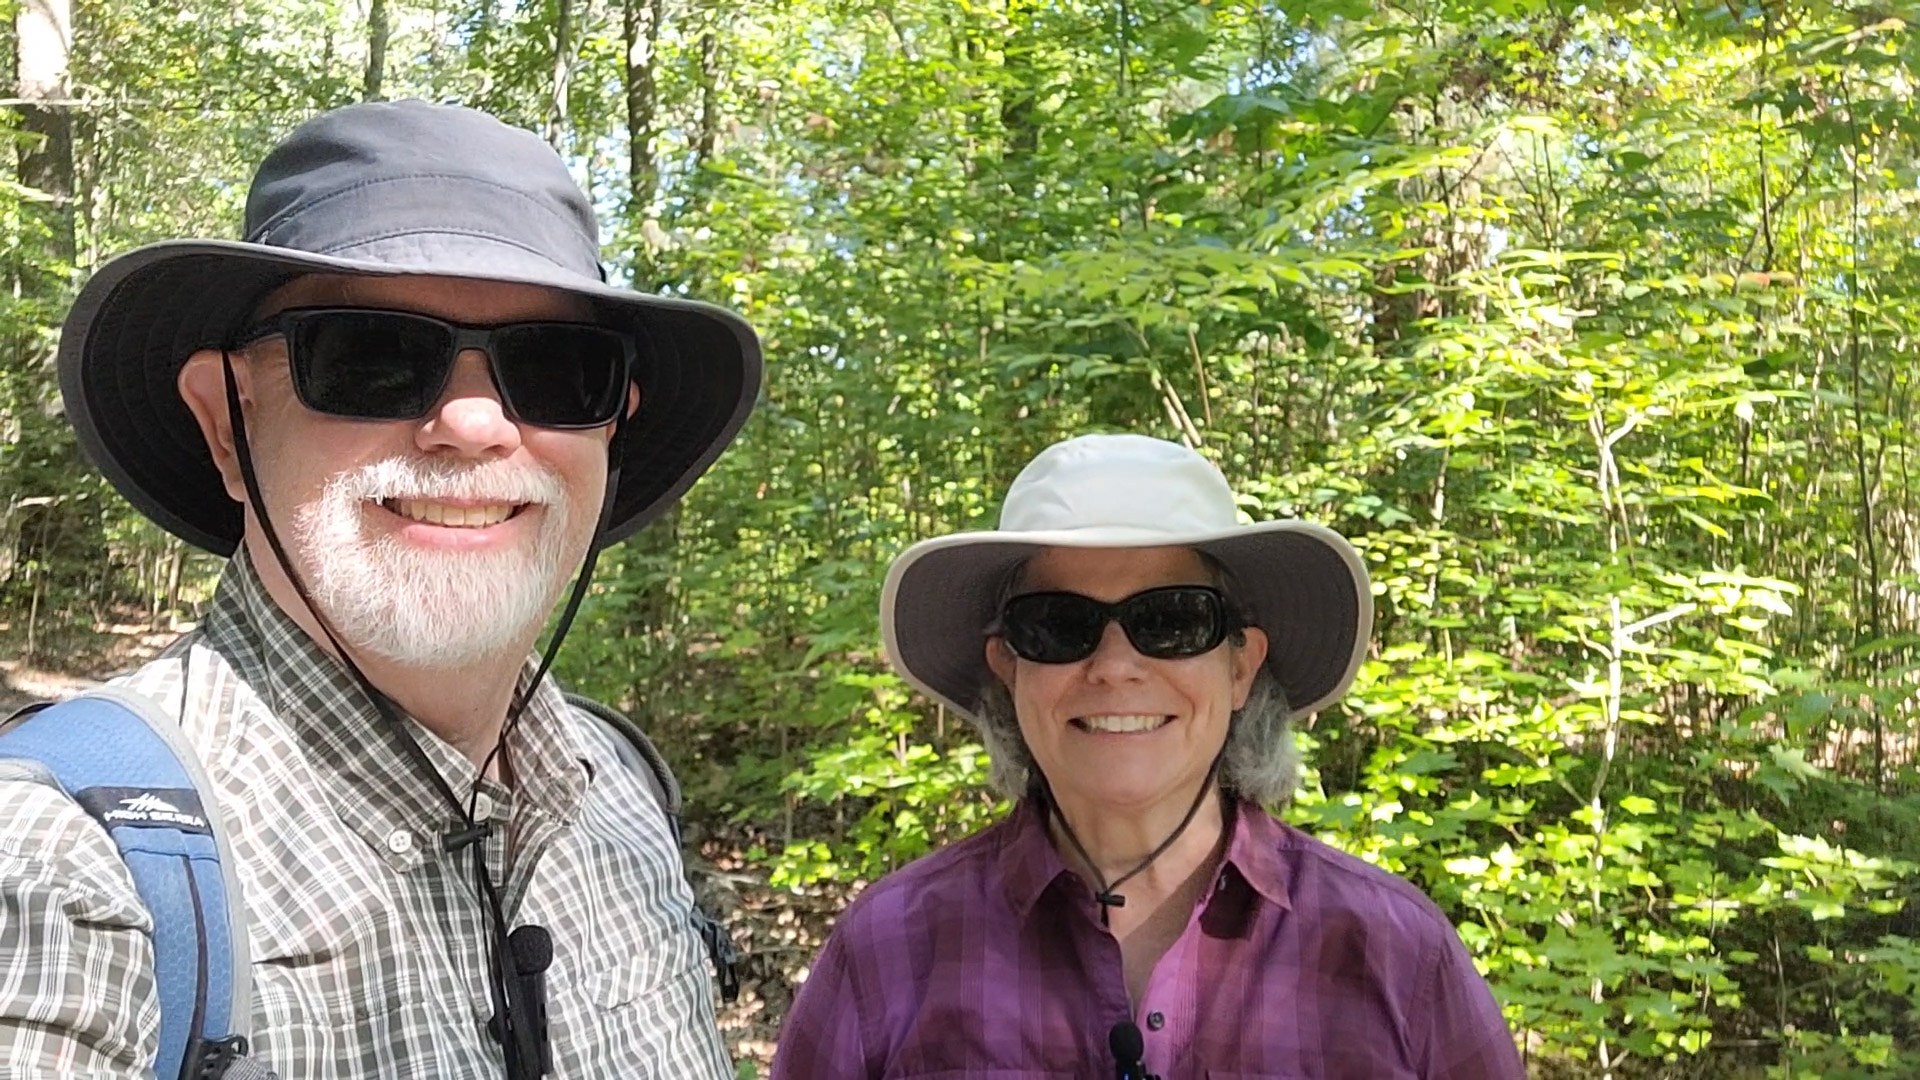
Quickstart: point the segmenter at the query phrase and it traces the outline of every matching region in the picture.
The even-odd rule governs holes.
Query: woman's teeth
[[[483,527],[498,524],[508,519],[516,508],[511,504],[493,504],[478,506],[455,506],[431,501],[404,499],[388,499],[383,504],[386,508],[402,517],[425,523],[449,527]]]
[[[1132,715],[1101,715],[1076,718],[1075,723],[1089,731],[1108,733],[1134,733],[1154,730],[1168,722],[1168,717],[1162,714],[1136,714]]]

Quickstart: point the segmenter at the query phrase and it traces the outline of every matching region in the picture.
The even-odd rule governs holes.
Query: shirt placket
[[[1074,931],[1068,935],[1079,955],[1079,967],[1084,973],[1085,985],[1093,989],[1086,1006],[1090,1030],[1086,1032],[1088,1060],[1106,1063],[1100,1071],[1102,1076],[1111,1073],[1113,1065],[1109,1040],[1111,1025],[1134,1016],[1127,992],[1124,961],[1119,941],[1101,921],[1098,913],[1101,909],[1087,885],[1076,875],[1068,871],[1055,881],[1053,900],[1068,904],[1075,917],[1070,924]]]
[[[510,914],[518,911],[526,898],[542,855],[557,839],[563,823],[540,806],[525,806],[513,823],[509,835],[511,855],[504,895]]]
[[[1192,912],[1185,928],[1154,967],[1139,1002],[1135,1019],[1142,1033],[1145,1048],[1144,1061],[1149,1072],[1166,1080],[1187,1080],[1205,1075],[1196,1065],[1193,1054],[1198,1024],[1200,937],[1200,921],[1213,896],[1219,892],[1218,880]]]
[[[546,744],[528,750],[529,766],[518,778],[520,786],[511,789],[495,778],[479,778],[476,770],[442,743],[434,742],[428,753],[459,793],[471,792],[469,806],[475,826],[485,826],[476,849],[485,856],[485,870],[497,893],[504,925],[498,931],[509,935],[521,922],[518,915],[541,855],[554,839],[557,829],[552,816],[543,809],[541,793],[549,790],[550,763],[544,760]],[[471,854],[448,856],[458,862],[462,911],[451,916],[471,926],[464,958],[476,974],[472,1012],[484,1035],[493,1014],[492,989],[489,984],[492,942],[491,914],[471,868]],[[536,701],[529,714],[541,708]],[[538,722],[552,722],[544,714]]]
[[[482,784],[481,796],[491,813],[484,819],[490,826],[486,840],[488,866],[498,887],[502,906],[510,928],[519,922],[518,913],[529,889],[537,863],[557,834],[557,826],[552,816],[531,799],[516,796],[492,780]],[[484,820],[476,811],[476,821]]]
[[[508,912],[517,911],[531,887],[541,858],[560,838],[564,829],[571,824],[585,794],[585,767],[572,740],[562,734],[566,726],[567,708],[549,687],[541,687],[527,705],[526,722],[518,729],[526,736],[521,748],[519,783],[510,820],[506,822],[508,861],[504,885]]]

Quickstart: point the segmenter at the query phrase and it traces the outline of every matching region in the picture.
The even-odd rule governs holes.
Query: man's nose
[[[519,426],[509,417],[492,378],[485,353],[472,348],[459,354],[441,397],[419,424],[417,442],[423,451],[455,454],[476,457],[503,456],[517,450],[521,443]]]

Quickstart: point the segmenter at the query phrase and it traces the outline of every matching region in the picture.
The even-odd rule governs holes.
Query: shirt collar
[[[1044,804],[1037,798],[1027,797],[1017,803],[1008,821],[1009,831],[999,856],[999,869],[1006,897],[1016,917],[1023,921],[1040,897],[1055,880],[1067,871],[1048,834]]]
[[[418,864],[423,846],[438,851],[441,834],[456,820],[454,811],[431,778],[423,775],[396,731],[380,715],[345,667],[326,652],[268,596],[243,546],[228,563],[206,621],[205,641],[224,655],[272,713],[302,745],[340,819],[373,846],[409,867]],[[571,724],[572,712],[551,679],[542,679],[509,740],[514,773],[513,802],[571,821],[585,795],[589,771]],[[479,769],[463,754],[404,714],[403,722],[451,790],[464,801],[472,791]],[[394,838],[400,829],[417,834],[416,842],[397,852]],[[534,662],[530,657],[519,676],[521,688],[533,676]]]
[[[1222,871],[1230,868],[1261,896],[1282,910],[1289,910],[1291,905],[1286,864],[1280,853],[1281,846],[1287,839],[1287,828],[1255,803],[1243,801],[1232,806],[1232,831],[1227,850],[1222,860]]]
[[[1006,897],[1016,917],[1023,921],[1047,889],[1068,869],[1051,841],[1043,803],[1037,798],[1024,798],[1017,804],[1008,822],[1010,828],[999,855],[999,868]],[[1286,839],[1285,827],[1256,804],[1243,802],[1231,807],[1227,850],[1222,858],[1221,874],[1229,868],[1268,901],[1285,911],[1291,907],[1286,867],[1278,849]]]

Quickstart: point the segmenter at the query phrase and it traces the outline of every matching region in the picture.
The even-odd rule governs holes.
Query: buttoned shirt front
[[[444,850],[453,811],[349,677],[271,602],[243,555],[230,563],[202,629],[120,683],[174,713],[203,760],[229,832],[250,926],[253,1054],[288,1080],[503,1076],[501,1050],[489,1035],[488,934],[469,854]],[[535,692],[510,741],[514,785],[480,782],[474,815],[494,823],[484,847],[512,925],[541,924],[551,933],[555,952],[546,979],[555,1077],[719,1078],[733,1075],[717,1031],[703,946],[691,925],[691,898],[670,826],[645,780],[622,765],[614,735],[569,707],[548,679]],[[147,1077],[159,1041],[149,913],[106,832],[60,792],[28,781],[0,781],[0,1055],[12,1077]],[[455,793],[472,791],[478,771],[471,761],[409,719],[416,740]]]
[[[1129,1004],[1119,944],[1101,922],[1092,892],[1062,861],[1049,840],[1043,814],[1027,801],[1007,820],[883,879],[845,911],[789,1013],[774,1061],[773,1080],[852,1080],[856,1078],[1112,1078],[1116,1067],[1107,1040],[1116,1021],[1134,1020],[1144,1037],[1146,1070],[1166,1080],[1234,1077],[1297,1080],[1517,1080],[1525,1073],[1500,1010],[1449,922],[1411,885],[1279,822],[1251,804],[1235,807],[1222,863],[1179,936],[1154,968],[1136,1009]]]

